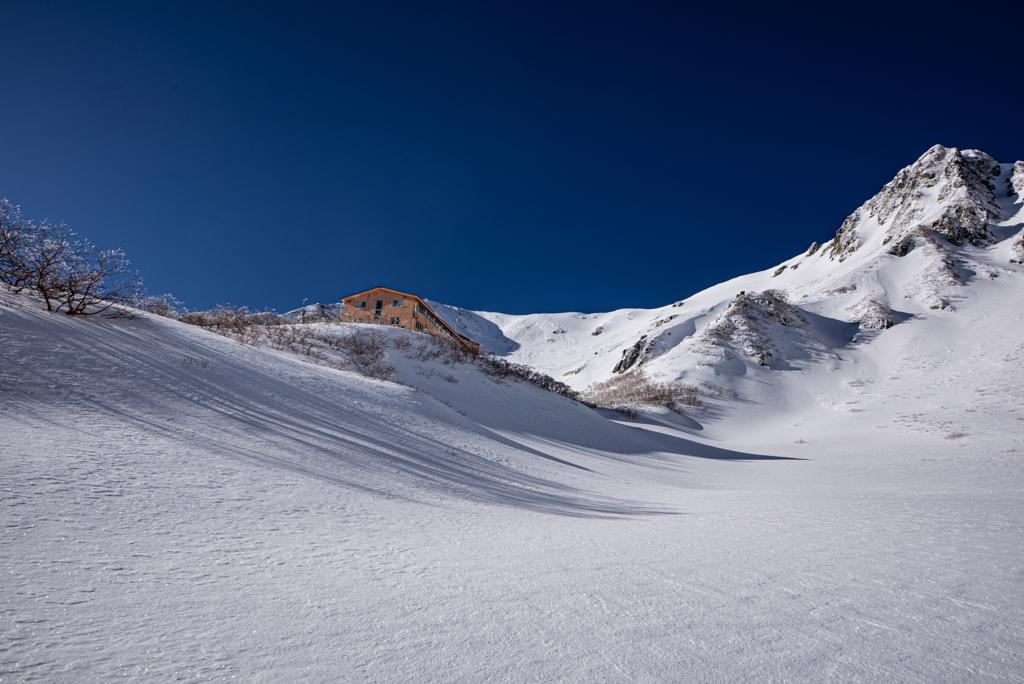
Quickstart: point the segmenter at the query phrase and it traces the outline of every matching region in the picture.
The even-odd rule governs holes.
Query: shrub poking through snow
[[[587,400],[582,394],[563,383],[526,365],[513,363],[497,357],[492,354],[480,354],[476,361],[482,372],[498,381],[509,380],[515,382],[525,381],[552,392],[594,408],[595,404]]]
[[[266,345],[277,351],[289,351],[316,365],[326,365],[339,370],[349,367],[364,376],[380,380],[389,380],[395,371],[387,356],[388,336],[383,330],[373,326],[358,326],[329,322],[295,323],[270,311],[249,312],[247,308],[224,303],[206,311],[177,311],[172,317],[182,322],[200,327],[250,346],[257,347]],[[408,348],[412,344],[398,343],[397,348]],[[162,305],[158,302],[155,307],[162,310]]]
[[[593,384],[582,393],[583,398],[599,407],[614,409],[634,419],[651,406],[661,406],[682,414],[685,408],[700,408],[702,404],[696,386],[686,384],[656,382],[647,377],[642,367],[600,383]]]
[[[223,303],[211,309],[204,311],[183,311],[176,319],[182,322],[200,327],[232,339],[249,346],[259,346],[269,341],[268,329],[281,323],[278,318],[272,311],[249,312],[248,308]],[[272,345],[279,349],[284,348],[282,343]]]
[[[183,303],[175,298],[173,294],[167,294],[146,296],[142,298],[135,304],[135,308],[145,312],[168,318],[178,319],[183,313]]]
[[[736,399],[736,393],[732,390],[708,381],[702,380],[699,385],[703,387],[712,395],[724,399]]]
[[[380,380],[389,380],[393,375],[396,369],[388,362],[387,347],[388,338],[384,330],[369,325],[367,329],[347,329],[340,340],[345,357],[345,364],[351,366],[363,376]]]
[[[401,334],[392,339],[392,344],[397,351],[406,351],[410,349],[412,345],[412,339],[410,335],[405,334]]]
[[[428,361],[436,359],[440,359],[444,365],[455,365],[462,362],[472,362],[478,353],[478,349],[467,349],[452,339],[429,333],[421,336],[415,343],[413,356],[420,361]]]

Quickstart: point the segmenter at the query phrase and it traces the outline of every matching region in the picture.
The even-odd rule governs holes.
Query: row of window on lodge
[[[427,309],[421,303],[415,303],[415,309],[416,313],[427,319],[435,330],[449,337],[455,338],[450,331]],[[386,319],[389,325],[398,326],[402,325],[402,316],[384,316],[383,312],[385,300],[377,299],[374,311],[373,323],[381,323]],[[393,299],[390,309],[402,309],[404,305],[404,299]],[[367,310],[368,301],[355,302],[355,309],[360,310]],[[425,327],[418,319],[415,323],[415,329],[419,332],[424,332]],[[366,323],[365,317],[355,317],[353,323]]]

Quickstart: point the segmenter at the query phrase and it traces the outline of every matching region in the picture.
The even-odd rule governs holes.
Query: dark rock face
[[[651,360],[656,352],[656,345],[660,336],[655,336],[650,338],[645,334],[631,347],[623,351],[622,357],[613,370],[614,373],[624,373],[631,368],[635,366],[639,366]],[[660,322],[661,323],[668,322],[673,316]]]
[[[614,373],[622,373],[634,366],[643,353],[645,343],[646,335],[640,338],[633,346],[623,351],[622,359],[618,363],[613,370]]]
[[[985,246],[994,240],[987,226],[991,217],[980,212],[974,207],[953,206],[948,208],[944,214],[930,225],[931,229],[946,236],[950,244],[961,245],[965,240],[976,246]]]
[[[784,265],[775,270],[773,277],[777,277],[783,273],[786,269],[787,267],[788,266]]]
[[[888,251],[889,254],[899,257],[904,257],[914,248],[914,242],[912,236],[908,236],[891,247]]]
[[[808,249],[805,256],[812,256],[820,249],[820,245],[816,242],[812,242],[811,246]]]

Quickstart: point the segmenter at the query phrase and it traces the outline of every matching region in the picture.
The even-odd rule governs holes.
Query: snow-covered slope
[[[14,682],[199,681],[610,681],[887,679],[925,682],[1015,678],[1024,667],[1019,513],[1023,504],[1019,393],[1005,393],[991,382],[1022,358],[965,358],[936,349],[917,349],[905,372],[947,383],[976,402],[969,436],[957,435],[951,422],[926,420],[927,398],[905,396],[899,413],[847,412],[871,386],[851,383],[834,406],[813,406],[797,420],[765,428],[735,420],[717,440],[688,418],[616,422],[528,384],[498,384],[471,366],[391,350],[399,379],[419,388],[372,381],[152,316],[137,322],[48,315],[31,299],[5,296],[0,307],[0,535],[0,679]],[[696,414],[705,423],[719,409]]]
[[[992,381],[1005,391],[1021,380],[1019,364],[1013,363],[1024,335],[1019,302],[1024,294],[1024,163],[1000,164],[982,152],[935,146],[851,215],[829,241],[765,271],[737,278],[662,308],[591,314],[576,313],[520,315],[467,311],[435,303],[435,309],[492,352],[534,366],[579,389],[638,367],[657,380],[701,384],[709,401],[730,404],[714,415],[754,419],[844,396],[849,383],[871,383],[881,397],[921,391],[935,380],[935,372],[906,377],[923,359],[945,358],[946,350],[962,359],[1003,368]],[[938,388],[935,402],[968,406],[967,398],[955,392],[940,401]]]

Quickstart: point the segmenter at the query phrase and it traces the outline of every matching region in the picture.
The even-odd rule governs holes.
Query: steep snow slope
[[[773,268],[731,280],[663,308],[592,314],[573,313],[514,316],[434,305],[437,310],[492,352],[536,367],[580,390],[623,370],[642,368],[655,379],[698,384],[718,410],[697,418],[712,428],[718,417],[731,416],[742,420],[778,419],[783,408],[803,412],[807,406],[844,396],[849,383],[872,383],[881,397],[925,392],[935,371],[907,374],[928,358],[944,358],[947,349],[971,365],[998,368],[991,376],[993,390],[1008,391],[1021,379],[1019,365],[1014,363],[1022,333],[1019,302],[1024,291],[1024,210],[1024,163],[1000,164],[982,152],[935,146],[844,221],[833,239]],[[932,403],[969,408],[972,404],[962,392],[942,393],[944,385],[933,388]]]

